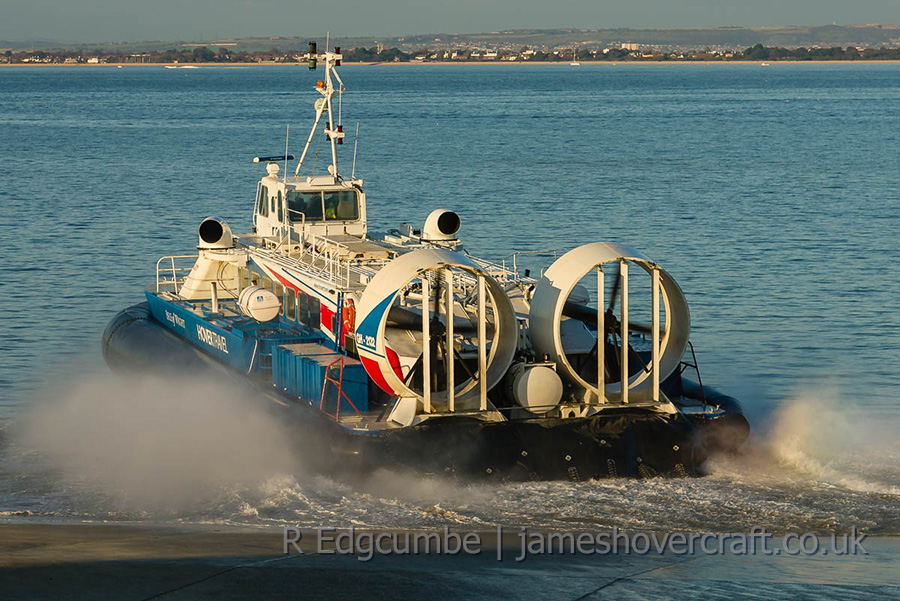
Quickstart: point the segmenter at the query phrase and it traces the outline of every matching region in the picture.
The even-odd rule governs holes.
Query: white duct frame
[[[512,362],[518,342],[518,327],[512,303],[498,282],[469,258],[448,249],[429,248],[406,253],[384,266],[369,282],[358,304],[356,337],[359,354],[367,371],[377,384],[380,379],[393,395],[417,398],[423,412],[449,411],[452,399],[453,411],[492,410],[486,394],[502,379]],[[417,278],[423,278],[423,299],[431,299],[434,280],[424,283],[430,273],[445,279],[450,272],[456,292],[465,280],[465,287],[474,286],[477,297],[468,301],[476,305],[478,320],[482,327],[477,327],[480,353],[477,377],[453,387],[453,392],[436,391],[430,388],[431,361],[426,342],[431,334],[430,321],[433,317],[428,300],[423,300],[423,364],[427,359],[428,386],[419,391],[412,389],[395,372],[388,361],[385,334],[389,311],[395,299]],[[493,315],[493,336],[487,341],[487,317]],[[445,311],[452,314],[456,309],[445,301]],[[449,343],[446,349],[452,358],[453,352]],[[447,301],[454,293],[447,292]]]
[[[581,246],[565,254],[546,270],[533,295],[529,316],[530,334],[535,351],[540,355],[545,354],[557,364],[557,369],[561,376],[585,392],[584,398],[587,403],[605,405],[636,401],[659,402],[663,399],[659,389],[659,381],[677,369],[687,345],[690,331],[690,313],[683,293],[675,280],[657,264],[633,248],[618,244],[598,242]],[[621,298],[625,311],[621,314],[622,360],[623,373],[627,373],[628,311],[628,273],[629,265],[638,267],[650,275],[656,292],[651,310],[656,318],[651,327],[656,333],[652,341],[654,351],[649,370],[643,370],[627,379],[627,385],[621,382],[609,383],[605,377],[605,360],[601,358],[605,325],[601,300],[598,307],[598,377],[590,383],[577,372],[567,358],[562,343],[559,325],[563,316],[563,308],[572,290],[584,276],[596,269],[598,276],[598,298],[604,298],[603,266],[612,262],[623,266]],[[660,316],[663,311],[666,317],[664,331],[660,333]]]

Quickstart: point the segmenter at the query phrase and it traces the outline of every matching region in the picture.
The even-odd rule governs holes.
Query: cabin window
[[[289,212],[291,219],[298,222],[302,221],[304,216],[307,221],[323,220],[322,198],[320,192],[304,192],[290,189],[287,193],[287,199]]]
[[[279,283],[275,281],[273,291],[276,296],[281,300],[280,314],[284,316],[284,303],[283,299],[284,295],[284,287]]]
[[[298,290],[297,299],[297,320],[304,325],[309,325],[308,299],[308,295],[304,292]]]
[[[297,320],[296,305],[296,292],[292,289],[285,289],[284,308],[284,313],[287,318],[291,320]]]
[[[268,188],[264,185],[260,185],[259,210],[259,214],[264,217],[268,215]]]
[[[326,220],[353,221],[359,219],[359,208],[357,200],[357,194],[353,191],[326,191],[324,194],[324,211]]]
[[[316,298],[301,291],[298,291],[297,298],[297,321],[302,324],[315,328],[319,328],[321,320],[320,315],[320,301]]]
[[[320,303],[319,299],[309,295],[309,324],[312,328],[319,329],[321,324]]]
[[[250,277],[250,281],[252,285],[256,286],[260,285],[260,277],[259,273],[251,272]]]
[[[283,204],[282,199],[283,199],[281,190],[279,189],[277,199],[277,218],[279,222],[283,221]]]

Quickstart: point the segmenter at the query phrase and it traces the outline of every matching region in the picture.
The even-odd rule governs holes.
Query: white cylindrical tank
[[[260,322],[269,321],[277,317],[280,311],[281,301],[273,292],[259,286],[251,286],[244,289],[241,293],[238,300],[238,304],[242,312],[246,315]]]
[[[519,405],[533,413],[540,415],[548,412],[557,406],[562,398],[563,388],[563,383],[556,371],[547,365],[529,365],[517,364],[512,367],[510,375],[512,396]]]

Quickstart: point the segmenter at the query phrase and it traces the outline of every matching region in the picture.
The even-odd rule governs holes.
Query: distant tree
[[[767,49],[761,44],[756,44],[756,45],[745,50],[743,54],[746,59],[753,60],[763,60],[769,58]]]
[[[204,46],[203,47],[195,48],[192,52],[192,58],[193,62],[215,62],[216,56],[208,47]]]
[[[395,47],[389,49],[386,49],[377,55],[377,60],[383,62],[409,62],[410,56]]]
[[[596,56],[598,59],[607,60],[621,60],[628,56],[628,52],[622,49],[614,48],[609,48],[607,52],[598,52]]]
[[[364,62],[367,53],[367,49],[358,47],[356,48],[344,49],[342,53],[344,62]]]

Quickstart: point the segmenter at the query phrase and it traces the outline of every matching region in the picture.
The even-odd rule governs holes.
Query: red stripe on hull
[[[284,286],[288,287],[298,292],[301,291],[299,287],[288,280],[279,274],[269,267],[265,266],[268,271]]]
[[[321,323],[322,328],[327,330],[333,333],[333,320],[335,312],[329,309],[324,303],[320,305]]]
[[[369,376],[376,384],[380,388],[384,391],[390,394],[394,394],[394,392],[387,383],[381,372],[379,363],[377,361],[361,356],[361,360],[365,369]]]

